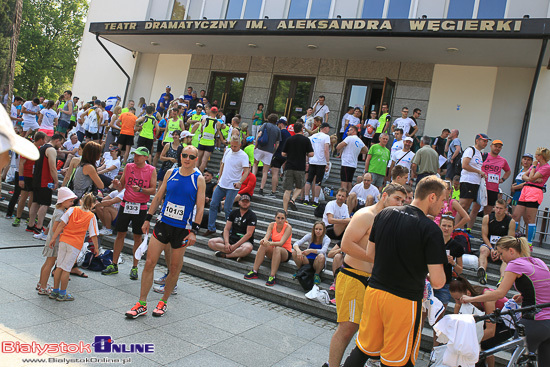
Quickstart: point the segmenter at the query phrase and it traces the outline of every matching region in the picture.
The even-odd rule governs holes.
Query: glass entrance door
[[[268,108],[269,113],[274,113],[278,115],[287,117],[288,123],[293,124],[299,118],[305,114],[310,104],[312,96],[314,82],[315,78],[300,78],[284,76],[274,76]]]
[[[208,99],[212,104],[216,103],[223,110],[226,117],[226,121],[230,121],[232,117],[239,113],[241,106],[242,97],[246,78],[246,74],[223,73],[213,72],[211,80],[208,95]]]

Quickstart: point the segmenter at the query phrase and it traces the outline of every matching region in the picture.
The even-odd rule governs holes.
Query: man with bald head
[[[372,175],[369,173],[367,173],[362,176],[362,182],[354,186],[351,190],[346,203],[350,214],[364,207],[370,206],[378,202],[379,198],[379,191],[376,186],[372,185]]]
[[[459,138],[459,129],[453,129],[447,139],[445,147],[445,152],[447,152],[447,166],[446,179],[452,180],[455,175],[460,175],[461,172],[456,170],[457,156],[460,161],[459,156],[462,152],[461,142]]]

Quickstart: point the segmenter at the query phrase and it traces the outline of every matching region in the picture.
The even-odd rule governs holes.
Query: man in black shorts
[[[345,230],[351,219],[349,215],[349,210],[346,204],[347,193],[345,189],[341,188],[337,190],[336,199],[327,203],[325,209],[323,216],[323,221],[326,226],[326,235],[330,238],[336,240],[341,240]]]
[[[328,134],[330,130],[330,125],[327,123],[322,123],[320,127],[319,132],[309,137],[315,154],[309,160],[309,165],[307,178],[305,188],[305,196],[303,204],[306,205],[318,206],[319,196],[321,189],[321,184],[325,174],[329,169],[330,155],[329,157],[330,141],[330,137]],[[309,201],[310,188],[312,191],[313,201]]]
[[[254,236],[257,220],[256,214],[250,208],[250,196],[247,194],[242,194],[239,203],[239,208],[233,210],[229,216],[223,231],[223,238],[220,237],[211,239],[208,242],[209,248],[215,251],[215,256],[219,257],[239,259],[245,257],[253,251]]]
[[[154,269],[163,250],[170,244],[171,248],[171,261],[168,274],[165,282],[164,293],[153,312],[153,316],[160,317],[166,313],[167,301],[175,286],[183,264],[184,255],[187,247],[194,245],[203,213],[204,203],[205,181],[201,174],[195,170],[195,164],[198,154],[197,148],[189,146],[182,151],[182,167],[167,171],[166,177],[154,198],[152,202],[142,227],[142,232],[148,233],[150,228],[150,222],[159,205],[162,203],[162,210],[149,243],[146,262],[142,274],[140,298],[133,308],[125,314],[129,318],[136,318],[147,313],[146,299],[153,283]],[[196,214],[194,217],[194,209],[196,209]]]
[[[54,134],[50,142],[45,144],[39,149],[40,155],[39,159],[35,163],[33,177],[33,202],[29,211],[29,224],[26,231],[41,235],[45,241],[45,234],[42,233],[43,227],[43,222],[48,209],[52,201],[53,190],[56,190],[58,186],[57,169],[56,165],[57,151],[63,144],[64,139],[61,134]],[[38,219],[36,225],[34,225],[36,217]]]
[[[282,118],[278,120],[277,125],[281,132],[281,140],[276,150],[273,155],[271,163],[272,187],[271,193],[266,194],[266,196],[274,196],[276,195],[279,179],[279,175],[280,171],[288,158],[282,156],[282,151],[284,146],[287,139],[291,137],[290,133],[287,129],[287,120]],[[285,170],[286,172],[286,165]]]

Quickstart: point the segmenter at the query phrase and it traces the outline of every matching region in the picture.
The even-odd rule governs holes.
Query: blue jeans
[[[220,204],[225,195],[225,203],[224,207],[225,215],[226,222],[232,210],[234,200],[239,190],[237,189],[227,189],[221,188],[219,185],[215,188],[210,205],[208,223],[208,230],[212,231],[216,231],[215,223]]]

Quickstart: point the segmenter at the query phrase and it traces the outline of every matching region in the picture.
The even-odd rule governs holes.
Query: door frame
[[[294,96],[296,91],[296,82],[310,82],[313,84],[308,97],[308,101],[312,100],[316,78],[314,77],[304,77],[289,75],[273,75],[271,84],[270,93],[268,100],[268,104],[267,109],[268,113],[272,113],[273,106],[277,84],[278,80],[291,80],[291,85],[289,91],[289,95]],[[287,99],[283,116],[288,118],[291,112],[292,102],[293,98],[289,96]]]
[[[232,78],[235,77],[243,78],[244,86],[246,86],[246,80],[247,74],[245,73],[222,72],[218,71],[211,71],[210,75],[210,79],[208,83],[207,96],[208,100],[210,103],[213,101],[212,97],[214,97],[210,94],[214,89],[214,81],[217,76],[223,76],[227,77],[226,83],[225,90],[219,103],[218,107],[225,110],[225,104],[227,100],[223,98],[227,98],[228,91]],[[240,112],[242,103],[242,99],[244,94],[244,87],[243,88],[243,92],[240,97],[239,104],[239,114]]]

